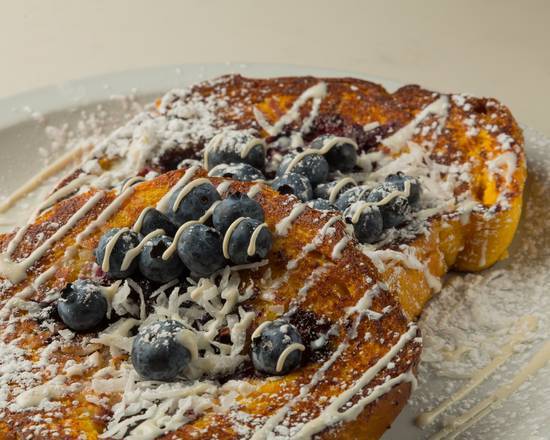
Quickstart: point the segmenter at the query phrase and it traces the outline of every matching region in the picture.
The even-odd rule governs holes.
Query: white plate
[[[400,85],[394,82],[361,74],[316,68],[274,65],[187,65],[163,67],[104,75],[37,90],[0,100],[0,197],[9,194],[40,170],[45,160],[38,153],[40,147],[50,146],[51,140],[46,135],[45,126],[61,127],[66,122],[75,131],[82,111],[95,112],[100,104],[105,112],[104,132],[124,121],[124,113],[120,100],[112,97],[134,94],[138,102],[148,102],[171,88],[184,86],[214,76],[236,72],[255,77],[290,75],[341,76],[353,76],[379,82],[391,91]],[[550,196],[543,190],[549,187],[547,153],[550,147],[548,141],[531,130],[527,130],[527,151],[530,161],[531,182],[527,190],[527,222],[523,221],[509,260],[474,279],[480,294],[499,302],[499,296],[490,291],[505,291],[510,283],[505,282],[512,273],[523,272],[526,276],[513,280],[511,287],[522,296],[519,315],[536,314],[539,320],[539,332],[510,360],[464,401],[451,409],[460,413],[484,398],[510,379],[541,344],[541,338],[550,337],[550,286],[543,267],[549,267],[550,236],[548,222],[540,220],[541,212],[537,206],[549,203]],[[494,407],[488,416],[475,423],[456,438],[489,439],[550,438],[550,370],[548,366],[499,407]],[[412,405],[408,406],[384,437],[387,440],[428,438],[428,432],[416,428],[412,422],[419,409],[431,406],[462,384],[461,380],[437,376],[446,371],[433,362],[422,369],[421,385],[415,394]],[[456,298],[459,293],[445,289],[441,297],[432,302],[428,310],[428,318],[447,313],[451,314],[447,324],[454,331],[461,328],[460,322],[453,321],[454,313],[465,313],[469,307],[479,306],[478,300],[467,296]],[[501,321],[486,323],[481,318],[478,322],[468,322],[467,329],[478,335],[476,328],[503,337],[494,341],[496,347],[505,343],[508,335]],[[495,321],[503,312],[513,316],[514,312],[498,310],[501,304],[488,301],[482,305],[495,308]],[[536,237],[539,242],[530,251],[525,242]],[[22,214],[30,209],[28,203],[20,203],[17,210]],[[455,310],[449,310],[448,306],[453,296]],[[504,275],[494,281],[494,277],[499,269]],[[441,334],[445,336],[448,327],[441,327]],[[455,337],[449,330],[448,340],[453,341]],[[44,116],[46,121],[39,121],[38,113]],[[462,365],[460,356],[456,365]]]

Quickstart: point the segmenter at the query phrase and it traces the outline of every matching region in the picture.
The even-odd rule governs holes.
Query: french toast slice
[[[301,129],[302,121],[312,114],[310,130],[302,136],[306,142],[323,133],[354,137],[362,153],[362,163],[373,176],[422,168],[428,181],[445,185],[446,195],[412,227],[373,246],[361,245],[348,236],[344,224],[338,219],[316,240],[331,216],[305,207],[285,234],[277,234],[267,265],[240,272],[242,286],[253,286],[255,294],[241,306],[257,313],[251,328],[266,320],[270,320],[298,304],[294,322],[316,335],[338,323],[325,352],[308,358],[303,367],[287,376],[267,380],[244,369],[234,377],[247,391],[234,396],[229,410],[207,410],[164,437],[193,438],[306,438],[317,435],[323,438],[379,438],[402,408],[410,392],[420,353],[420,340],[416,328],[407,321],[417,317],[449,269],[482,270],[504,256],[519,220],[525,171],[521,132],[508,110],[493,100],[433,93],[411,85],[391,94],[378,85],[354,79],[285,78],[261,80],[230,76],[167,95],[146,118],[166,118],[178,112],[188,126],[201,125],[147,157],[136,157],[130,143],[127,151],[113,151],[112,139],[93,153],[99,176],[124,170],[119,164],[130,159],[149,171],[167,172],[183,159],[201,158],[205,143],[222,127],[257,130],[270,143]],[[57,203],[25,231],[11,259],[22,260],[46,242],[81,209],[86,208],[85,214],[27,271],[27,277],[17,284],[3,282],[2,332],[5,343],[20,337],[16,343],[28,351],[19,360],[31,360],[44,367],[40,354],[49,343],[62,349],[50,354],[49,364],[62,366],[70,359],[79,364],[88,360],[89,336],[78,335],[67,342],[54,330],[41,327],[35,318],[20,320],[17,316],[34,314],[33,303],[51,300],[65,284],[79,277],[97,276],[93,253],[101,232],[112,227],[133,225],[143,208],[154,205],[186,172],[174,171],[133,187],[131,194],[110,210],[117,193],[98,188]],[[81,375],[64,379],[60,393],[46,396],[62,405],[48,410],[5,406],[0,428],[5,438],[42,437],[55,433],[73,439],[83,432],[93,439],[109,425],[110,407],[121,399],[121,391],[99,394],[91,388],[92,377],[100,368],[123,363],[125,355],[112,356],[107,348],[97,347],[100,360]],[[264,210],[271,231],[300,204],[293,197],[283,196],[263,185],[256,196]],[[315,105],[315,98],[305,101],[277,134],[272,131],[304,93],[321,82],[327,85],[327,94]],[[187,104],[199,111],[217,102],[205,130],[203,113],[195,122]],[[14,382],[7,391],[8,400],[16,398],[15,393],[39,383],[19,385]],[[229,189],[248,191],[254,184],[233,181]],[[94,168],[86,164],[62,185]],[[3,252],[14,237],[13,233],[0,238]],[[53,368],[39,380],[52,379],[58,372]],[[285,152],[290,147],[279,144],[270,153]],[[162,434],[149,427],[149,439]],[[341,255],[334,248],[343,242]],[[75,245],[77,235],[88,231]],[[96,222],[107,211],[106,221]],[[222,180],[210,178],[217,185]]]
[[[378,84],[353,78],[329,78],[295,77],[257,79],[228,75],[198,84],[186,90],[170,92],[156,102],[156,110],[151,111],[147,118],[165,120],[158,129],[164,140],[151,156],[138,162],[147,169],[162,172],[172,169],[184,159],[202,159],[204,148],[212,136],[224,129],[257,131],[268,141],[268,155],[274,157],[293,149],[277,140],[298,132],[306,143],[320,135],[327,134],[350,137],[355,140],[363,157],[359,159],[366,168],[378,167],[375,172],[379,177],[397,171],[415,173],[422,168],[430,181],[438,180],[448,194],[437,202],[446,207],[428,218],[430,226],[420,234],[413,233],[398,237],[386,245],[378,246],[377,251],[388,249],[398,250],[401,256],[387,252],[370,252],[369,256],[379,262],[382,277],[397,294],[408,318],[418,317],[425,303],[440,287],[437,279],[449,270],[476,271],[489,267],[505,256],[520,219],[526,171],[522,132],[508,108],[494,99],[473,97],[468,95],[435,93],[415,85],[404,86],[391,94]],[[109,140],[94,153],[102,171],[108,172],[114,165],[138,154],[122,135]],[[296,110],[292,106],[320,84],[326,84],[326,93],[321,99],[309,95]],[[182,117],[184,128],[175,135],[166,132],[169,120]],[[292,115],[275,134],[266,132],[264,126],[274,127],[288,115]],[[130,145],[121,152],[113,152],[112,144],[120,142]],[[309,119],[308,130],[303,132],[303,122]],[[445,206],[452,198],[461,202]],[[138,127],[148,122],[137,121]]]
[[[344,225],[335,213],[328,215],[307,207],[290,226],[287,235],[277,235],[267,266],[241,272],[241,286],[252,285],[256,294],[241,306],[256,312],[252,328],[263,321],[272,319],[291,307],[297,307],[292,320],[313,336],[318,328],[326,329],[337,323],[339,329],[323,354],[309,360],[304,367],[287,376],[267,380],[245,370],[238,375],[253,391],[237,400],[237,408],[224,412],[209,411],[165,437],[194,438],[237,438],[259,433],[262,423],[272,420],[285,424],[291,430],[317,418],[333,397],[360,380],[367,370],[373,375],[349,398],[361,408],[357,415],[334,427],[310,428],[328,438],[354,438],[360,431],[365,438],[378,438],[404,405],[411,389],[420,352],[420,339],[415,326],[409,324],[394,297],[379,282],[379,275],[369,259],[350,241],[338,259],[333,256],[334,247],[346,234]],[[175,171],[135,186],[131,195],[124,200],[109,219],[78,244],[77,237],[111,206],[116,197],[115,192],[90,192],[62,202],[39,218],[28,230],[14,257],[22,259],[41,245],[34,240],[42,231],[45,241],[56,232],[47,229],[48,224],[63,224],[91,200],[97,198],[95,204],[53,248],[50,253],[39,260],[25,282],[3,291],[4,311],[18,306],[13,300],[20,291],[53,268],[55,272],[23,301],[47,302],[48,293],[57,292],[78,276],[90,276],[93,269],[93,251],[102,233],[110,228],[131,225],[145,207],[154,205],[185,172]],[[104,348],[99,349],[100,361],[81,375],[69,378],[56,386],[64,391],[51,397],[61,403],[47,423],[37,423],[36,415],[44,414],[44,410],[17,408],[16,386],[7,392],[16,405],[4,408],[0,429],[5,438],[21,438],[32,432],[39,436],[52,436],[55,431],[66,438],[75,438],[84,433],[89,438],[96,438],[107,426],[110,407],[120,399],[121,393],[98,394],[91,386],[92,375],[100,369],[121,361]],[[86,334],[65,342],[58,332],[59,328],[46,329],[32,319],[1,322],[3,334],[11,324],[13,337],[23,337],[18,346],[25,350],[25,358],[36,360],[48,344],[59,344],[62,348],[48,357],[48,364],[60,371],[68,360],[83,364],[90,353],[85,348]],[[281,195],[263,184],[255,199],[264,207],[268,226],[272,231],[300,203],[293,197]],[[229,191],[248,191],[254,183],[232,182]],[[391,367],[376,365],[384,355],[394,360]],[[310,287],[300,302],[296,293],[306,283]],[[320,236],[317,246],[304,256],[304,248]],[[319,234],[328,221],[331,233]],[[306,395],[298,397],[303,386],[311,388]],[[4,236],[1,243],[4,250],[11,237]],[[103,406],[95,404],[101,397],[106,398]],[[292,270],[287,269],[290,261],[297,262]],[[381,393],[375,401],[369,392]],[[324,374],[317,378],[316,374],[324,366]],[[211,178],[216,185],[223,179]],[[205,173],[198,172],[195,177],[203,177]]]

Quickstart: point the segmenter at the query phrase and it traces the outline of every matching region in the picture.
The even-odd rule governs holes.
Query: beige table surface
[[[231,61],[299,64],[358,71],[407,83],[413,82],[442,91],[461,91],[498,98],[508,105],[520,121],[550,135],[550,0],[498,1],[421,1],[295,1],[135,0],[0,0],[0,97],[37,87],[106,72],[169,64]]]

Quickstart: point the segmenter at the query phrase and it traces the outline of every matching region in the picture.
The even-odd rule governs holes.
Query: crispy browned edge
[[[332,95],[344,98],[324,100],[320,113],[338,113],[346,119],[362,124],[375,120],[382,122],[393,122],[399,127],[411,119],[413,114],[435,98],[432,93],[415,86],[407,86],[390,95],[380,86],[359,80],[348,78],[344,79],[326,79]],[[442,160],[450,162],[460,161],[462,153],[475,159],[473,191],[487,206],[491,205],[491,190],[493,195],[506,191],[512,201],[521,199],[525,165],[523,151],[517,151],[519,171],[510,184],[505,187],[504,182],[497,180],[491,183],[484,163],[488,151],[498,149],[494,137],[489,133],[482,133],[478,139],[470,139],[465,136],[463,121],[469,114],[453,104],[447,126],[451,130],[440,137],[436,149],[443,152]],[[285,111],[299,93],[319,80],[312,78],[288,78],[272,80],[254,80],[233,76],[224,80],[225,94],[237,102],[243,99],[243,94],[252,94],[251,99],[273,122]],[[402,384],[368,407],[356,421],[327,431],[322,436],[337,438],[378,438],[399,412],[408,398],[410,385]],[[62,222],[84,202],[85,197],[81,196],[61,203],[31,228],[28,235],[31,240],[22,244],[16,252],[16,256],[25,256],[36,244],[31,241],[41,232],[45,232],[43,221],[49,219]],[[137,202],[132,198],[133,206],[124,208],[106,227],[131,224],[141,207],[157,199],[163,190],[156,180],[147,190],[147,196]],[[497,103],[494,114],[498,117],[490,119],[501,131],[510,135],[521,146],[523,142],[520,130],[507,109]],[[67,416],[63,423],[67,425],[74,423],[73,432],[84,430],[91,433],[102,424],[103,411],[97,407],[82,402],[84,407],[92,411],[93,416],[85,423],[75,420],[78,410]],[[304,220],[300,219],[289,237],[289,242],[276,241],[275,253],[280,243],[290,259],[294,243],[294,251],[304,243],[295,236],[296,231],[316,230],[316,226],[301,225]],[[20,330],[20,334],[28,334],[28,348],[37,347],[47,342],[48,335],[38,330],[34,324],[27,322]],[[85,225],[84,220],[68,238],[55,246],[53,253],[35,268],[32,275],[36,275],[61,254],[74,236]],[[15,438],[23,425],[28,414],[22,413],[0,423],[6,438]],[[52,284],[59,287],[67,280],[73,279],[77,272],[75,265],[67,265],[60,270]],[[471,104],[476,115],[489,115],[487,108],[488,99],[466,98]],[[253,117],[245,112],[238,115],[228,115],[223,119],[243,125]],[[390,328],[403,330],[404,318],[401,313],[396,313],[393,321],[388,323]],[[94,238],[89,240],[81,256],[83,260],[91,259],[91,250],[99,234],[95,234]],[[313,307],[329,304],[334,305],[330,300],[335,298],[330,288],[328,294],[322,301],[313,300]],[[222,423],[217,419],[213,425],[208,425],[206,433],[221,434]],[[87,216],[92,219],[113,197],[107,195],[104,202]],[[415,346],[410,353],[410,365],[415,365],[418,360],[419,348]],[[77,352],[71,351],[55,361],[61,362],[69,358],[79,359]],[[206,95],[214,89],[209,85],[199,85],[197,92]],[[182,433],[201,425],[201,418],[196,423],[183,428]],[[366,259],[361,255],[354,255],[349,262],[355,266],[357,259]],[[252,401],[261,404],[269,404],[253,394]],[[383,295],[385,304],[395,302],[387,295]],[[362,357],[351,356],[351,365],[357,360],[367,360]],[[296,377],[292,375],[284,379],[297,383]],[[269,203],[263,206],[269,212],[274,206]],[[7,241],[7,235],[0,239],[2,247]],[[298,272],[303,273],[309,268],[300,266]],[[3,299],[11,295],[9,291],[2,294]],[[348,261],[347,250],[342,261]],[[350,85],[356,86],[357,90],[350,91]],[[289,300],[284,295],[276,300]],[[369,271],[376,273],[369,263]],[[318,283],[322,292],[324,283]],[[354,277],[347,275],[346,282]],[[377,309],[380,304],[374,304],[373,309]],[[448,262],[446,269],[454,263]],[[304,265],[313,263],[309,260]],[[35,299],[40,299],[40,292]],[[298,276],[297,283],[302,282]]]

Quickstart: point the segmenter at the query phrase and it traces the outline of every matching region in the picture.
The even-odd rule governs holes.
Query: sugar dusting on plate
[[[488,377],[441,413],[426,429],[426,436],[440,432],[445,427],[464,421],[464,415],[472,415],[483,400],[494,396],[507,387],[550,338],[550,219],[549,215],[550,185],[550,140],[532,129],[524,128],[529,175],[525,195],[522,221],[508,258],[490,269],[477,274],[451,274],[440,294],[434,298],[423,313],[420,322],[424,344],[418,389],[411,400],[412,407],[418,414],[435,409],[458,392],[504,352],[509,345],[512,353]],[[550,363],[533,375],[507,399],[490,405],[489,410],[464,425],[454,429],[457,438],[484,439],[550,438]]]

